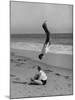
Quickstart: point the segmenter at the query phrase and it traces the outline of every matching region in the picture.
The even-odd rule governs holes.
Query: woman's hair
[[[40,72],[41,68],[39,65],[37,68]]]

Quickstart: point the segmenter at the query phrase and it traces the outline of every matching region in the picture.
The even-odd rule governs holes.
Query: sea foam
[[[11,48],[16,49],[26,50],[30,50],[38,52],[40,52],[43,46],[43,44],[41,43],[25,42],[15,42],[11,43]],[[65,54],[72,55],[72,45],[68,45],[56,44],[51,44],[49,48],[49,49],[48,53],[61,54]]]

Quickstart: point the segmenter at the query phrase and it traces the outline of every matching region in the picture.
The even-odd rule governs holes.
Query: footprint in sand
[[[25,63],[16,63],[16,67],[18,67],[24,64]]]
[[[10,74],[10,77],[16,77],[16,75]]]
[[[20,78],[16,77],[15,80],[20,80]]]
[[[54,74],[57,76],[61,76],[61,74],[57,73]]]
[[[17,81],[12,81],[12,83],[17,84],[24,84],[24,85],[29,83],[25,82]]]
[[[54,71],[48,69],[43,71],[47,72],[45,73],[49,73]]]
[[[15,56],[15,53],[13,52],[12,51],[10,55],[12,56]]]
[[[69,79],[69,76],[64,76],[65,79]]]
[[[70,84],[68,84],[69,89],[72,85]]]

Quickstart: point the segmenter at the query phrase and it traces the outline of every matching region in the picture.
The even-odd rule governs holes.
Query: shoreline
[[[40,62],[47,63],[45,64],[56,66],[60,68],[64,68],[72,70],[73,68],[73,56],[71,55],[67,55],[57,54],[47,53],[44,58],[40,61],[38,58],[39,52],[34,51],[24,50],[13,49],[11,48],[10,52],[14,52],[18,54],[19,55],[28,57],[34,60],[36,60]]]

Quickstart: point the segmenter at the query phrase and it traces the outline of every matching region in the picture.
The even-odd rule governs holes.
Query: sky
[[[49,30],[52,34],[55,33],[72,33],[73,29],[71,28],[73,28],[72,24],[74,23],[72,23],[73,17],[72,19],[73,15],[72,17],[73,12],[72,14],[73,6],[71,5],[63,5],[57,4],[36,3],[20,2],[13,2],[12,0],[10,7],[10,22],[11,34],[43,34],[44,32],[44,31],[42,27],[43,22],[46,20],[47,22],[47,26]]]

